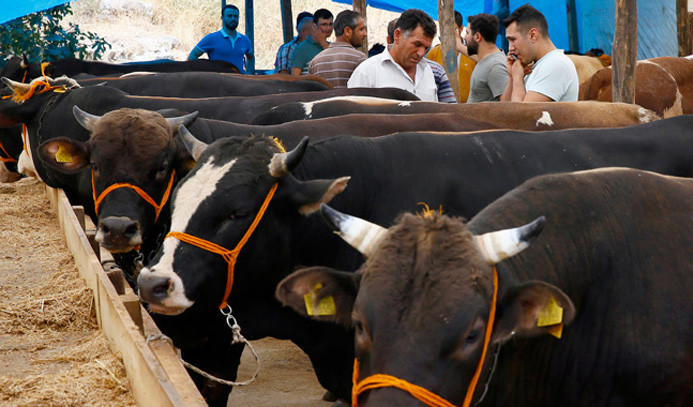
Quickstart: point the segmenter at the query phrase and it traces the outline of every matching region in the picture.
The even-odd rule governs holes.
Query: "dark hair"
[[[223,16],[226,9],[234,9],[240,13],[240,12],[237,6],[230,4],[226,4],[226,5],[222,7],[221,14]]]
[[[313,15],[313,22],[317,24],[319,19],[330,19],[334,17],[332,13],[328,10],[323,8],[322,9],[318,9]]]
[[[494,15],[483,13],[472,16],[468,16],[468,20],[472,35],[473,34],[480,33],[483,39],[488,42],[495,43],[499,30],[499,19]]]
[[[528,4],[525,4],[517,9],[505,19],[503,21],[503,25],[507,28],[511,23],[515,22],[519,31],[524,34],[528,32],[532,28],[537,28],[538,30],[543,36],[548,37],[548,24],[543,14],[533,7]]]
[[[304,18],[309,17],[312,19],[313,15],[312,13],[306,11],[302,11],[304,12],[299,13],[296,19],[296,29],[298,30],[299,23],[304,19]]]
[[[395,27],[395,31],[398,27],[404,34],[414,30],[420,25],[423,29],[425,37],[434,38],[437,32],[437,28],[433,19],[423,11],[418,9],[408,9],[403,12],[397,20]]]
[[[455,10],[454,12],[454,16],[455,24],[458,28],[461,28],[463,24],[463,17],[461,13]]]
[[[396,18],[395,18],[388,23],[387,30],[387,36],[391,43],[394,43],[394,36],[395,26],[398,19]]]
[[[339,36],[343,35],[345,28],[348,27],[353,30],[358,24],[358,22],[362,17],[358,12],[350,10],[344,10],[337,15],[334,21],[334,25],[333,27],[335,35]]]

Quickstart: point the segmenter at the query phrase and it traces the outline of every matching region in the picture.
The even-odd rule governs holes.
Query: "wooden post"
[[[693,39],[693,35],[691,32],[693,28],[690,21],[688,9],[688,0],[677,0],[676,3],[677,10],[678,54],[680,56],[687,56],[693,53],[692,45]]]
[[[353,0],[353,10],[359,13],[364,19],[367,23],[367,0]],[[368,42],[367,37],[362,45],[361,49],[364,53],[364,54],[368,55]]]
[[[293,33],[293,20],[292,13],[291,0],[281,0],[281,11],[283,32],[284,44],[292,40],[294,36]]]
[[[254,0],[245,0],[245,34],[249,39],[253,48],[253,54],[255,53],[254,28]],[[251,59],[246,62],[246,74],[254,74],[255,68],[255,59]]]
[[[438,10],[441,44],[442,58],[443,66],[446,71],[456,99],[459,101],[459,83],[457,57],[455,35],[454,4],[454,0],[438,0]]]
[[[613,102],[620,102],[633,104],[635,96],[635,68],[637,60],[637,7],[636,0],[616,0],[615,27],[615,33],[612,51],[612,81],[613,85],[612,92],[612,98]]]

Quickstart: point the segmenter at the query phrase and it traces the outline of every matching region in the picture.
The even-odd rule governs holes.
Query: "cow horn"
[[[80,125],[92,133],[96,122],[102,117],[85,112],[76,105],[73,105],[73,114]]]
[[[29,63],[28,59],[26,55],[23,55],[20,63],[20,67],[23,69],[28,69],[29,67]]]
[[[10,89],[15,93],[22,94],[24,94],[30,90],[31,86],[30,84],[21,83],[21,82],[14,81],[6,77],[2,77],[0,80]]]
[[[181,138],[183,143],[192,156],[195,161],[199,161],[200,157],[207,148],[208,144],[204,143],[193,136],[182,123],[178,128],[178,132]]]
[[[489,264],[495,264],[503,260],[513,256],[525,249],[529,246],[529,240],[537,236],[543,229],[545,222],[545,217],[541,216],[527,225],[514,228],[491,232],[478,236],[474,236],[474,241],[478,249]]]
[[[386,234],[388,230],[383,227],[354,216],[344,214],[337,211],[325,204],[320,205],[320,212],[323,218],[333,231],[334,231],[344,240],[367,257],[371,256],[375,251]]]
[[[179,117],[165,118],[171,128],[176,129],[180,125],[184,125],[184,126],[188,125],[198,116],[198,111],[193,112]]]
[[[293,150],[285,153],[275,153],[269,165],[269,172],[273,177],[278,178],[290,173],[298,164],[301,160],[304,153],[308,145],[309,137],[305,136],[301,141]]]

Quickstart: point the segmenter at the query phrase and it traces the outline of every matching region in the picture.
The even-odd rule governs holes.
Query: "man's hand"
[[[327,36],[323,33],[322,32],[315,23],[311,23],[311,33],[310,35],[314,42],[318,43],[323,49],[325,49],[330,45],[327,41]]]

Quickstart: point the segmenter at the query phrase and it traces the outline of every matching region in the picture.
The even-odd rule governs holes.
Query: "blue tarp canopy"
[[[509,13],[527,2],[545,15],[549,26],[549,36],[558,48],[584,53],[591,48],[599,48],[611,55],[615,28],[615,0],[609,0],[454,0],[454,9],[460,12],[466,21],[467,16],[482,13],[496,14],[503,17],[502,4],[506,3]],[[678,56],[678,44],[675,0],[650,0],[637,2],[638,26],[638,60],[662,56]],[[411,8],[418,8],[428,13],[434,19],[438,20],[438,0],[367,0],[367,5],[375,8],[398,12]],[[332,0],[339,3],[352,4],[352,0]]]
[[[3,24],[11,20],[33,13],[49,9],[62,4],[70,2],[71,1],[59,0],[10,0],[8,1],[1,1],[2,7],[0,7],[0,24]]]

